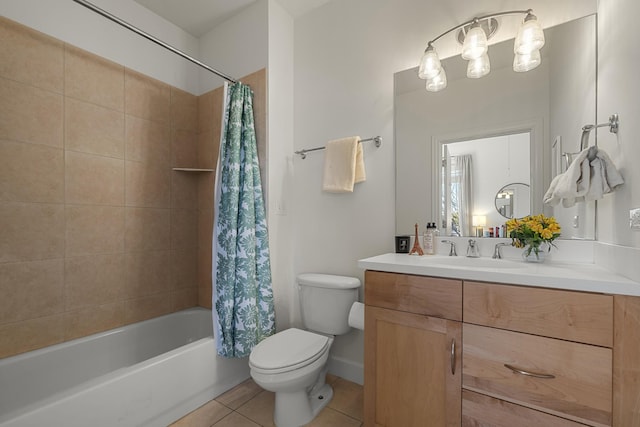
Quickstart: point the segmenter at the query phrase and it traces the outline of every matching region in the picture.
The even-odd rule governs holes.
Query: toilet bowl
[[[300,426],[312,420],[332,398],[333,391],[324,381],[329,350],[334,338],[294,328],[290,328],[264,340],[253,349],[249,361],[251,376],[260,387],[276,393],[276,402],[274,412],[274,421],[278,427]]]
[[[330,401],[333,395],[333,390],[325,381],[329,353],[335,335],[344,334],[351,330],[348,322],[349,310],[357,300],[360,282],[357,278],[319,274],[303,274],[298,277],[299,293],[301,305],[302,320],[307,330],[292,328],[277,333],[263,340],[253,348],[249,358],[250,373],[255,382],[264,389],[275,393],[274,421],[277,427],[297,427],[309,423]]]

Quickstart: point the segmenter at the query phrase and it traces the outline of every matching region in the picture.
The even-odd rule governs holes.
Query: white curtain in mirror
[[[448,156],[449,161],[446,162],[444,182],[447,187],[443,193],[446,195],[447,202],[445,207],[446,211],[447,225],[451,228],[451,234],[455,235],[466,236],[472,235],[473,192],[473,160],[471,155]],[[446,170],[448,168],[448,175]]]

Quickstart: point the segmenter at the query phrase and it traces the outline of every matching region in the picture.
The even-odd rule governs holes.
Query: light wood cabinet
[[[463,388],[498,398],[527,407],[574,420],[588,425],[601,426],[611,426],[612,394],[612,349],[474,325],[464,323],[463,331]]]
[[[576,422],[531,409],[467,390],[463,390],[462,395],[463,399],[462,408],[462,427],[469,427],[488,426],[495,427],[580,427],[585,425]]]
[[[429,293],[443,297],[447,301],[459,301],[458,310],[448,311],[461,313],[461,281],[450,281],[451,287],[443,289],[441,279],[432,281],[420,277],[416,284],[416,276],[397,275],[367,271],[365,279],[365,391],[364,401],[365,426],[406,427],[441,426],[452,427],[461,425],[461,341],[462,329],[461,322],[427,315],[432,310],[437,313],[443,313],[432,301],[425,305],[418,304],[415,298],[408,298],[406,293],[424,295]],[[381,291],[385,285],[402,290],[395,296],[391,293]]]
[[[640,426],[640,297],[617,296],[584,292],[449,279],[394,273],[366,271],[365,279],[365,426],[434,426],[505,427]],[[451,372],[451,342],[455,342],[455,374]]]

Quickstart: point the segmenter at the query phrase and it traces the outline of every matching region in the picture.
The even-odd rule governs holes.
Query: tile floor
[[[250,379],[249,379],[234,388],[212,400],[174,423],[169,427],[274,427],[273,419],[274,393],[263,390]],[[313,427],[361,427],[363,423],[363,387],[357,384],[332,375],[327,375],[327,382],[334,388],[334,397],[318,416],[306,426]]]

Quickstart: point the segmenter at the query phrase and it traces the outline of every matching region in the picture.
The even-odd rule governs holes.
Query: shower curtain
[[[249,355],[253,347],[263,339],[275,332],[275,319],[266,218],[258,161],[253,112],[253,94],[249,86],[239,83],[225,84],[225,106],[216,179],[215,211],[213,241],[213,317],[217,354],[226,357],[244,357]]]

